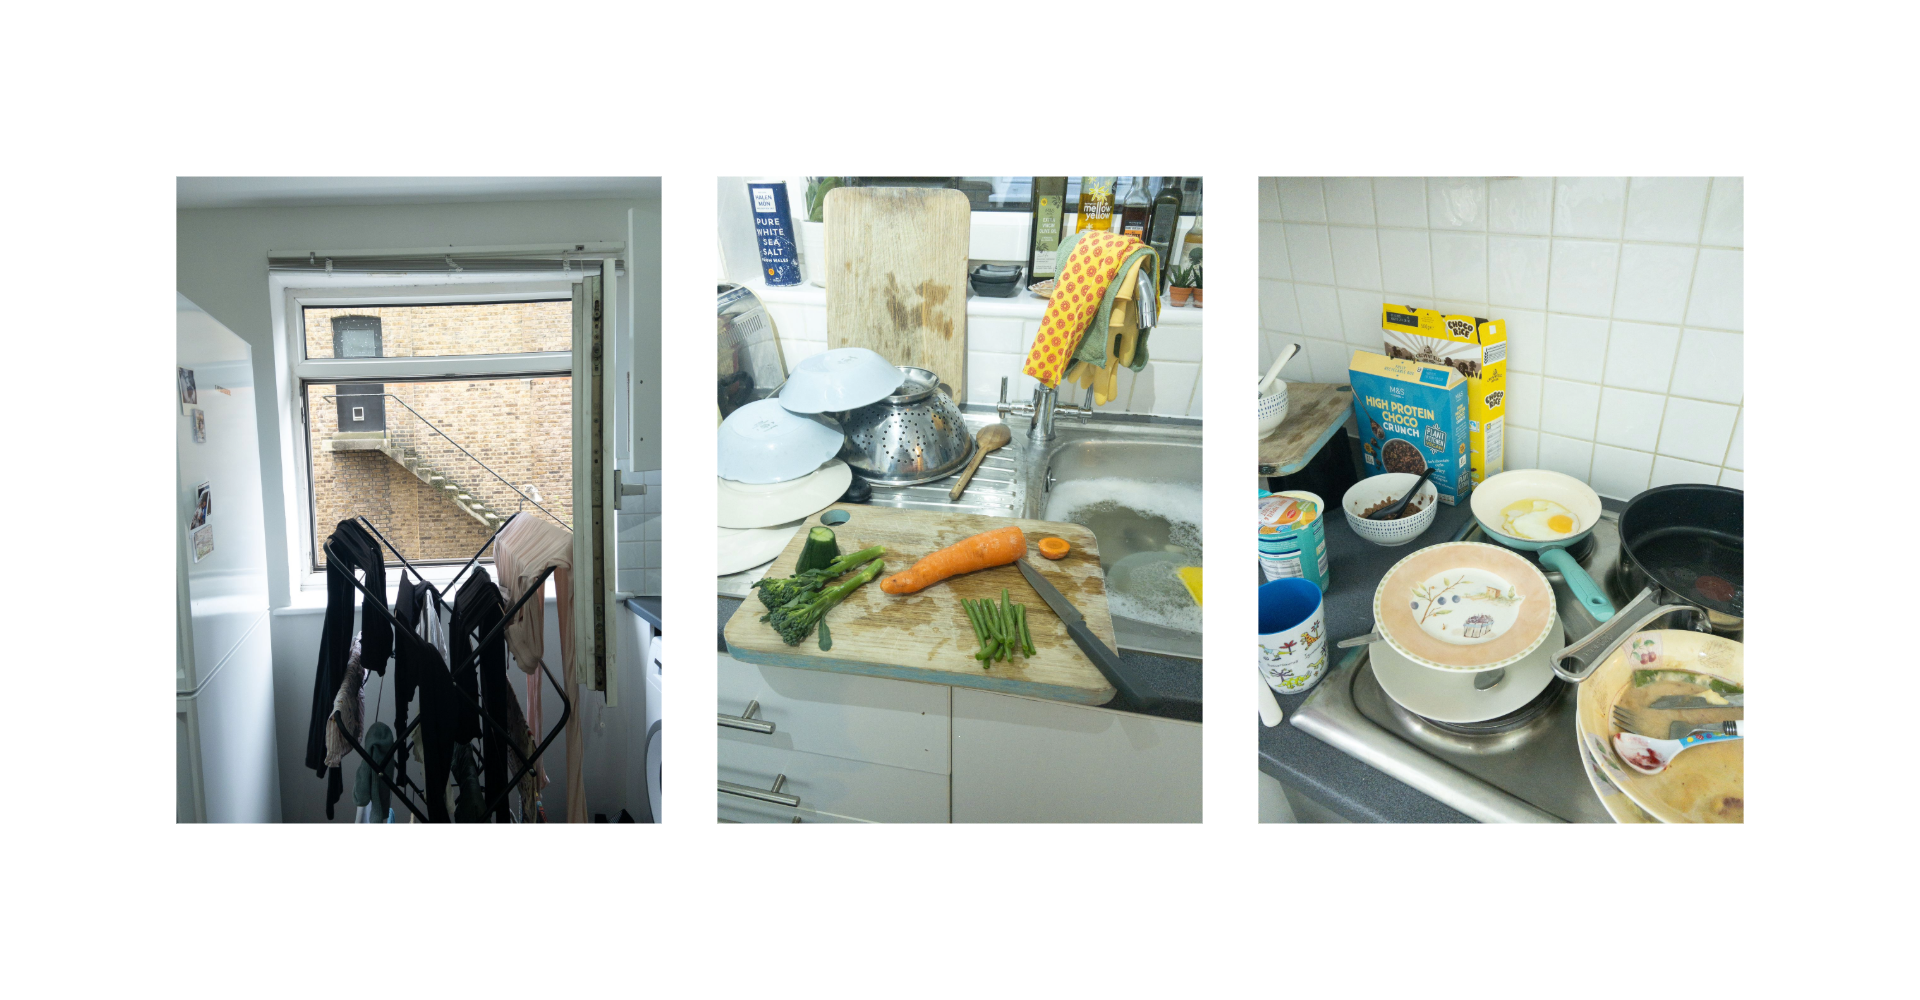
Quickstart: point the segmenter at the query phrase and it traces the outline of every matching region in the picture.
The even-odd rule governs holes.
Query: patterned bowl
[[[1263,437],[1270,433],[1284,422],[1289,410],[1289,403],[1286,382],[1276,380],[1277,391],[1270,395],[1258,396],[1259,435]]]
[[[1363,516],[1364,511],[1385,499],[1396,500],[1408,490],[1419,477],[1409,473],[1383,473],[1362,479],[1347,491],[1343,498],[1343,507],[1348,524],[1357,535],[1375,544],[1385,547],[1395,547],[1409,543],[1427,530],[1437,517],[1438,492],[1431,479],[1424,483],[1414,502],[1422,509],[1411,517],[1383,521],[1369,520]]]

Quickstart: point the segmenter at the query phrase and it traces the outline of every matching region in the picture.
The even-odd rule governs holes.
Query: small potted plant
[[[843,185],[843,177],[809,177],[806,194],[807,218],[799,224],[802,243],[801,248],[810,284],[825,287],[826,261],[824,218],[824,200],[829,191]]]
[[[1201,307],[1202,257],[1202,250],[1197,248],[1188,252],[1186,267],[1175,266],[1172,270],[1170,289],[1174,305],[1178,307],[1185,306],[1191,297],[1194,307]]]

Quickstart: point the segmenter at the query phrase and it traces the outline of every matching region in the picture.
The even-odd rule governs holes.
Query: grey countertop
[[[629,609],[651,623],[655,629],[663,632],[661,617],[661,597],[635,597],[627,599],[625,603]]]
[[[1288,719],[1275,727],[1259,726],[1259,765],[1262,771],[1353,821],[1407,823],[1472,822],[1468,817],[1296,728],[1290,720],[1313,689],[1298,695],[1275,695]],[[1451,539],[1473,519],[1467,506],[1441,504],[1432,525],[1413,542],[1390,549],[1357,537],[1339,512],[1325,520],[1329,559],[1329,585],[1325,594],[1326,636],[1332,643],[1372,631],[1372,597],[1378,582],[1395,563],[1417,549]],[[1349,652],[1335,649],[1333,657]]]
[[[1153,709],[1144,710],[1128,703],[1122,695],[1102,707],[1167,718],[1196,722],[1201,722],[1201,664],[1194,661],[1123,650],[1120,654],[1123,661],[1132,666],[1149,687],[1165,700]],[[726,625],[742,602],[735,598],[718,597],[718,651],[724,653],[728,649],[724,634]]]

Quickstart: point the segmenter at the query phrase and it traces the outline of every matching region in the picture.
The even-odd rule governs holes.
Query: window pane
[[[324,543],[339,521],[364,515],[414,564],[467,560],[508,516],[520,511],[570,526],[572,511],[571,378],[561,377],[307,385],[316,567],[324,566]]]
[[[303,312],[308,359],[366,357],[430,357],[571,350],[572,305],[570,300],[551,301],[352,307],[306,307]]]

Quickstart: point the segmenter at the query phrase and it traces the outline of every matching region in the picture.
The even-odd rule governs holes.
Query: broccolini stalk
[[[762,604],[771,612],[789,604],[810,601],[829,581],[866,562],[884,555],[884,546],[874,546],[859,552],[839,556],[822,568],[798,573],[788,578],[764,578],[752,585],[757,591]],[[763,616],[762,621],[768,620],[770,616]]]
[[[875,578],[884,566],[884,558],[874,558],[866,566],[845,580],[821,591],[810,600],[788,603],[772,611],[768,617],[787,645],[797,645],[804,641],[824,614],[859,587]]]

